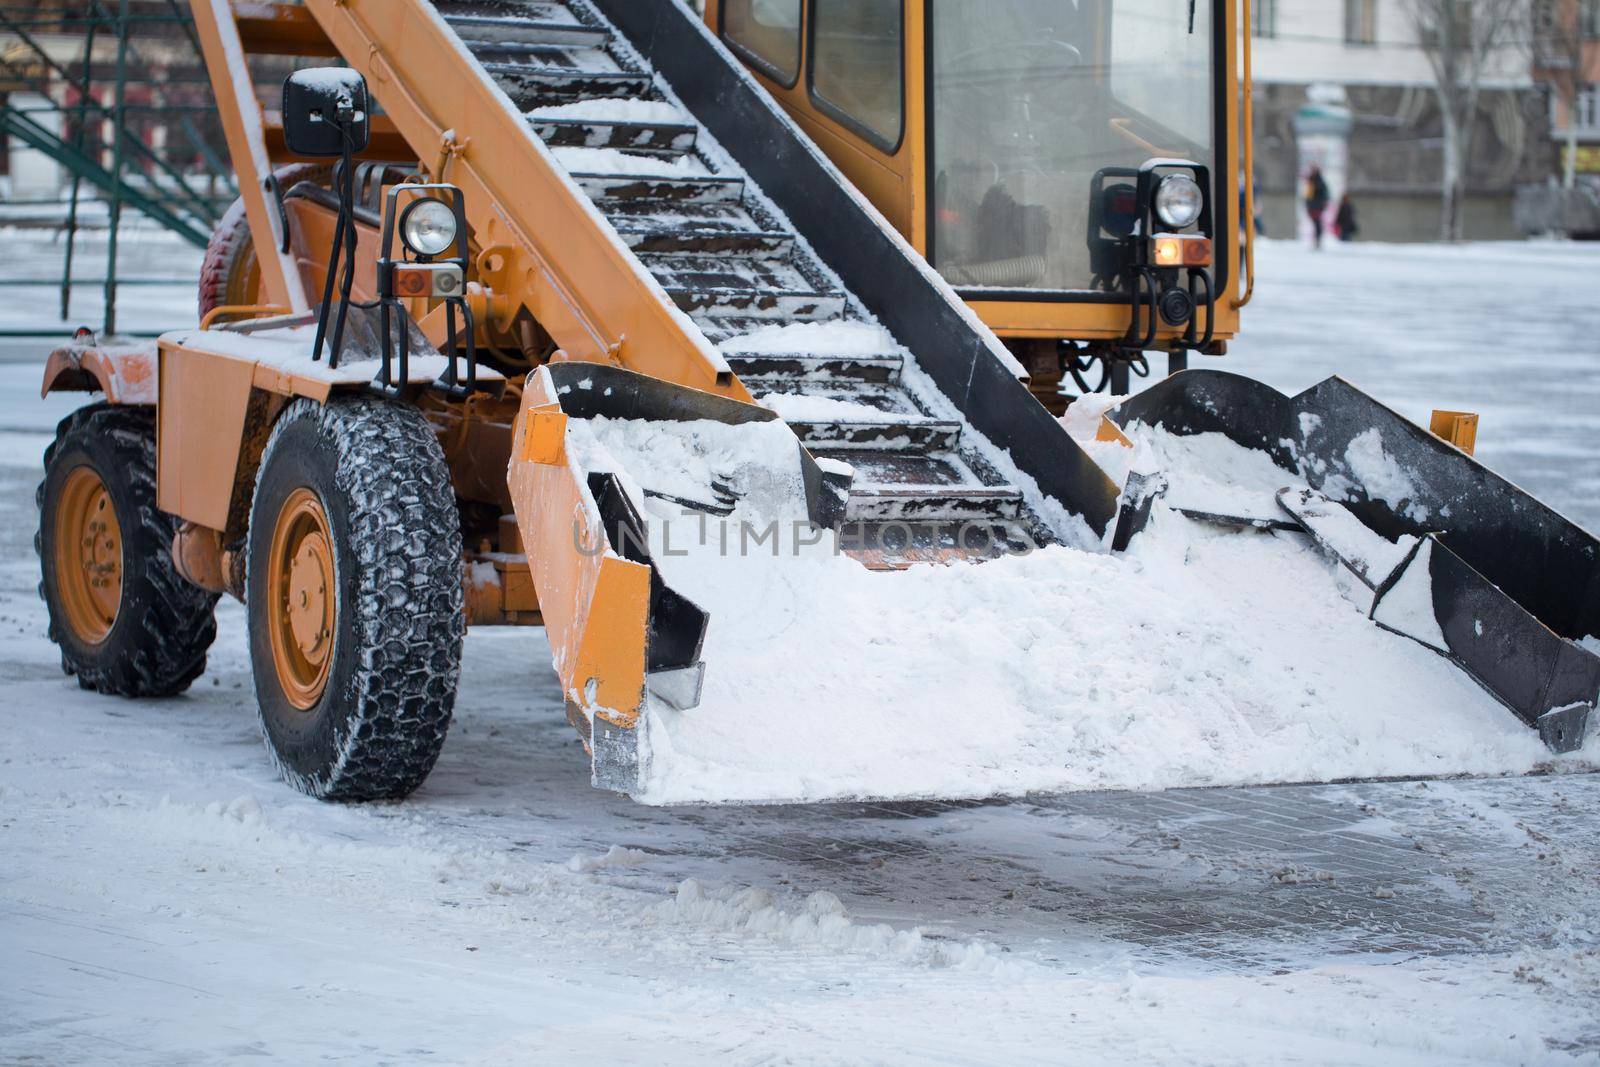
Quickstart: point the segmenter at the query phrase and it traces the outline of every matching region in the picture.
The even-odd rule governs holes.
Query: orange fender
[[[102,392],[111,404],[154,405],[157,401],[157,345],[153,339],[147,342],[102,346],[70,345],[55,349],[47,360],[40,397],[58,391]]]

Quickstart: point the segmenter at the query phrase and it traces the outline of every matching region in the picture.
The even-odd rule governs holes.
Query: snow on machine
[[[104,394],[62,423],[40,492],[43,589],[65,668],[87,688],[139,698],[178,694],[204,670],[219,595],[244,601],[261,722],[271,756],[292,785],[330,800],[406,796],[427,778],[452,719],[466,626],[542,624],[569,716],[591,754],[594,783],[654,802],[995,795],[1047,790],[1530,770],[1579,749],[1600,687],[1600,565],[1595,538],[1480,466],[1461,448],[1471,420],[1442,415],[1437,436],[1335,379],[1294,398],[1187,360],[1224,354],[1252,288],[1248,38],[1235,2],[1096,0],[1072,5],[708,0],[703,20],[675,0],[191,0],[243,198],[216,229],[200,280],[201,325],[146,345],[78,342],[51,355],[43,388]],[[1123,394],[1156,353],[1171,376],[1113,408],[1092,394]],[[346,66],[296,69],[278,91],[264,79],[288,57],[339,57]]]

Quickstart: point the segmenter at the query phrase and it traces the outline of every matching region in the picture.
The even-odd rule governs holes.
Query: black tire
[[[301,398],[284,410],[266,446],[252,504],[247,561],[250,646],[262,727],[269,752],[286,780],[303,792],[332,801],[401,798],[416,789],[430,772],[444,743],[455,701],[465,625],[459,519],[448,468],[434,432],[414,407],[374,397],[336,398],[324,406]],[[300,489],[315,495],[327,523],[336,593],[332,609],[332,646],[320,695],[303,711],[292,702],[274,659],[269,584],[275,527],[283,510]]]
[[[168,697],[182,692],[205,670],[207,651],[216,637],[214,610],[217,597],[182,578],[173,562],[172,543],[180,521],[156,508],[156,450],[154,413],[151,408],[94,404],[76,410],[59,424],[56,438],[44,454],[45,477],[36,494],[41,520],[34,544],[41,561],[40,594],[50,611],[49,638],[61,648],[63,669],[86,689],[129,697]],[[76,467],[90,467],[105,487],[122,534],[121,594],[114,624],[101,640],[90,643],[75,629],[66,610],[55,564],[58,551],[56,527],[63,486]]]
[[[201,266],[198,288],[198,315],[201,320],[216,307],[256,304],[262,300],[259,290],[259,270],[244,201],[241,197],[234,201],[213,228]],[[285,192],[301,181],[325,182],[331,173],[326,164],[300,163],[278,167],[274,173],[280,188]]]

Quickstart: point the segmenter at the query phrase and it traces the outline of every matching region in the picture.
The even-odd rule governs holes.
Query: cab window
[[[784,86],[793,86],[798,79],[800,65],[801,19],[801,0],[724,0],[721,7],[722,33],[734,50]]]
[[[929,167],[932,184],[931,260],[947,281],[963,290],[1040,290],[1118,292],[1126,285],[1122,271],[1107,272],[1099,255],[1106,204],[1091,191],[1156,157],[1180,157],[1213,167],[1216,141],[1214,28],[1223,8],[1219,0],[1006,0],[1002,3],[931,0],[932,132]]]
[[[813,41],[810,68],[811,94],[819,106],[889,152],[898,147],[903,129],[903,31],[902,0],[812,0]]]

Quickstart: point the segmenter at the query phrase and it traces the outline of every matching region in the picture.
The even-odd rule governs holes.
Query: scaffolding
[[[104,286],[104,334],[116,334],[117,287],[134,282],[118,278],[118,237],[126,212],[133,210],[199,248],[205,246],[214,225],[237,194],[203,61],[186,0],[0,0],[0,127],[11,148],[30,147],[59,164],[70,178],[62,223],[63,253],[60,281],[60,318],[69,319],[73,287],[98,284]],[[108,247],[103,279],[76,278],[74,263],[86,195],[96,196],[105,203]]]

